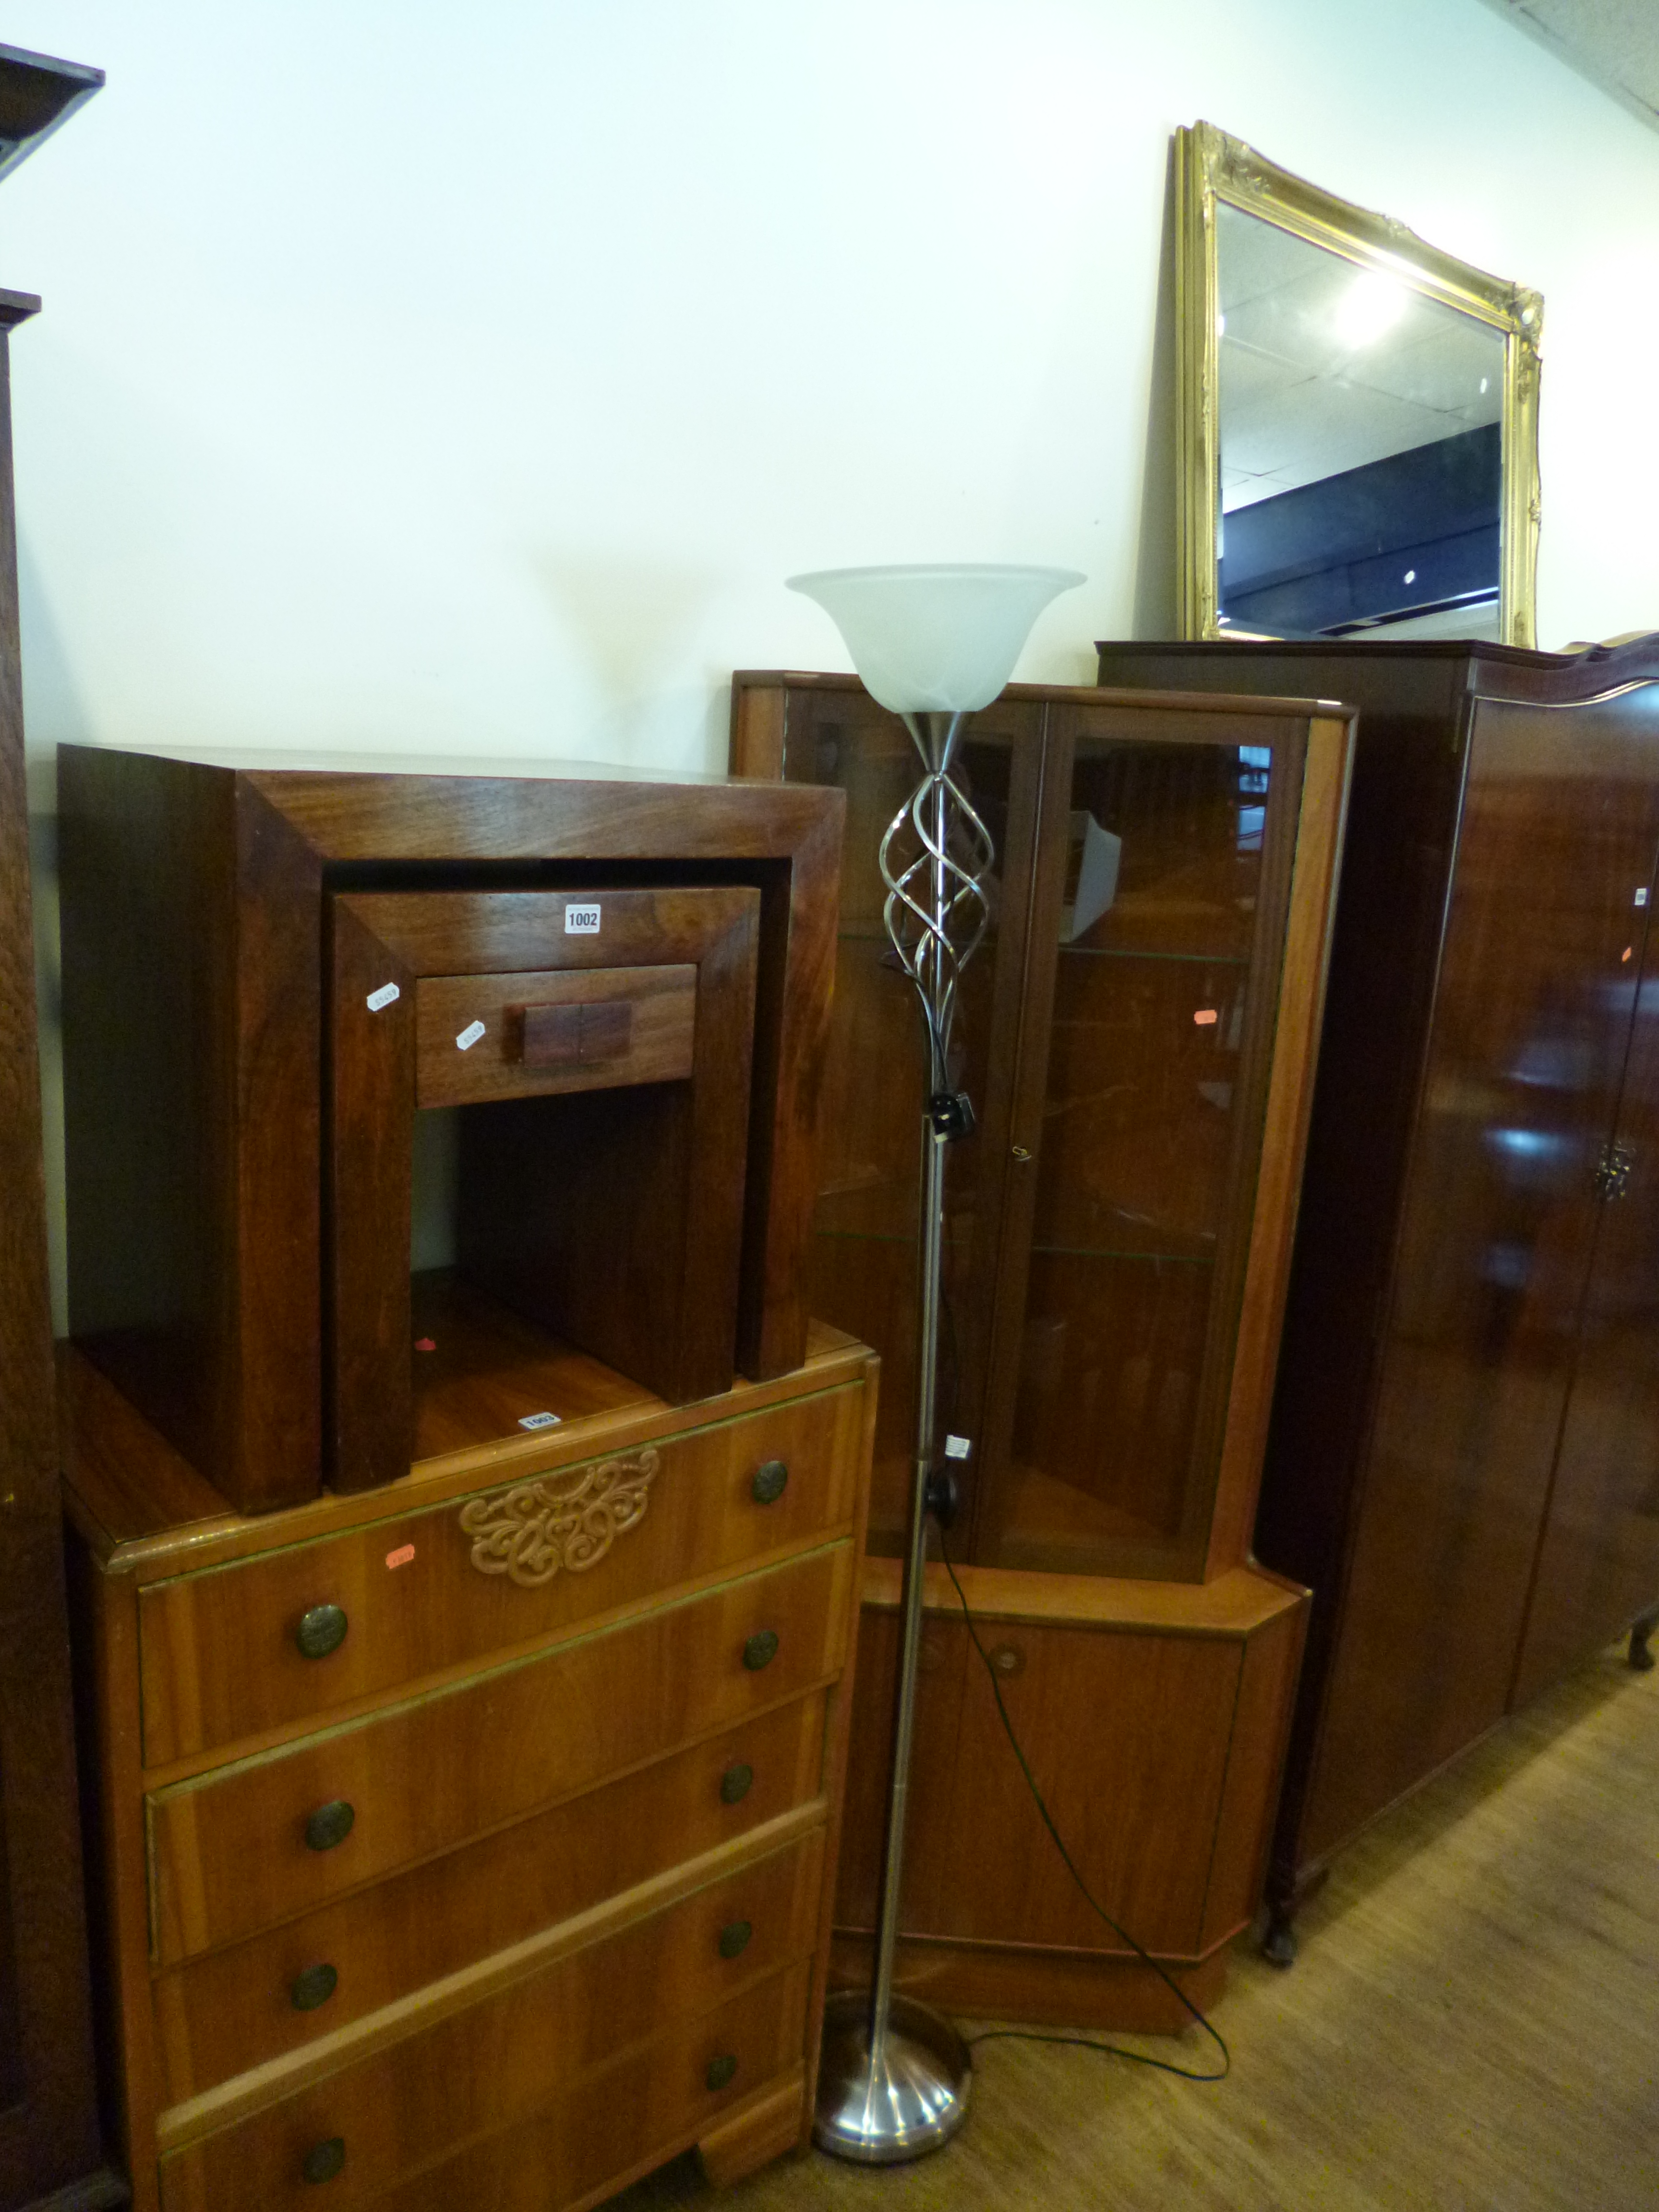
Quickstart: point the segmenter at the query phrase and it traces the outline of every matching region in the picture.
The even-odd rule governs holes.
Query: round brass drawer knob
[[[769,1629],[757,1632],[749,1637],[744,1644],[743,1653],[743,1665],[750,1671],[760,1671],[768,1666],[776,1656],[780,1640],[776,1632]]]
[[[295,1631],[295,1642],[302,1656],[312,1660],[325,1657],[339,1648],[347,1636],[349,1623],[345,1611],[337,1604],[328,1603],[312,1607],[301,1616]]]
[[[292,1983],[290,1994],[293,2008],[304,2012],[318,2008],[332,1996],[337,1985],[337,1972],[331,1963],[320,1963],[303,1970]]]
[[[738,2072],[738,2059],[734,2054],[723,2054],[714,2058],[708,2066],[705,2076],[706,2087],[712,2091],[719,2091],[729,2086]]]
[[[725,1924],[720,1929],[718,1939],[718,1948],[720,1957],[727,1960],[735,1959],[745,1949],[752,1937],[752,1923],[744,1918]]]
[[[738,1761],[725,1770],[720,1779],[720,1792],[722,1802],[728,1805],[736,1804],[746,1796],[753,1782],[754,1775],[752,1765]]]
[[[307,2154],[301,2166],[302,2179],[308,2184],[321,2184],[337,2178],[343,2169],[345,2160],[345,2145],[342,2137],[337,2136],[316,2143]]]
[[[751,1494],[756,1502],[763,1504],[774,1504],[781,1497],[788,1483],[788,1468],[783,1461],[774,1459],[765,1462],[756,1471],[751,1482]]]
[[[343,1843],[350,1833],[355,1823],[355,1809],[348,1801],[331,1802],[318,1808],[310,1815],[306,1824],[305,1838],[309,1848],[317,1851],[327,1850]]]

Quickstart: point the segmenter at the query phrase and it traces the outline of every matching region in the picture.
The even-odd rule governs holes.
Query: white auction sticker
[[[596,934],[601,932],[601,904],[595,902],[586,904],[566,903],[564,933],[573,934]]]
[[[528,1430],[540,1430],[560,1423],[562,1418],[550,1412],[540,1412],[520,1419],[518,1425]]]
[[[365,1004],[370,1012],[378,1012],[400,999],[400,988],[394,982],[387,982],[368,995]]]
[[[463,1052],[469,1050],[486,1035],[486,1025],[481,1021],[475,1021],[457,1035],[455,1041],[457,1048]]]

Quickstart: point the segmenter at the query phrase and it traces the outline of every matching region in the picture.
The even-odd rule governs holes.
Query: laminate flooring
[[[1241,1942],[1216,2022],[1233,2047],[1232,2076],[1218,2086],[1188,2085],[1082,2051],[1000,2041],[980,2046],[970,2118],[957,2141],[915,2165],[882,2172],[847,2166],[817,2154],[779,2162],[718,2198],[687,2158],[616,2199],[616,2212],[699,2205],[729,2212],[1659,2212],[1659,1673],[1632,1674],[1619,1646],[1574,1675],[1369,1831],[1337,1859],[1326,1890],[1304,1910],[1298,1962],[1279,1972]],[[1134,2046],[1201,2063],[1206,2047],[1194,2033]]]

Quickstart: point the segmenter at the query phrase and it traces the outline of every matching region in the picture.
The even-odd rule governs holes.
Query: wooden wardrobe
[[[1291,1955],[1289,1916],[1341,1843],[1566,1670],[1633,1626],[1632,1662],[1646,1662],[1645,1618],[1659,1600],[1659,949],[1650,927],[1659,872],[1659,639],[1565,655],[1456,642],[1103,645],[1103,678],[1177,690],[1324,696],[1359,708],[1358,750],[1304,1196],[1256,1540],[1261,1559],[1315,1587],[1314,1613],[1271,1874],[1278,1954]]]

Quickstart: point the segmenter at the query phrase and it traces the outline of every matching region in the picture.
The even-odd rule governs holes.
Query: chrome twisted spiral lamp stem
[[[967,2048],[947,2020],[893,1991],[929,1510],[938,1470],[937,1405],[945,1146],[974,1126],[967,1095],[953,1089],[951,1060],[958,980],[990,921],[986,882],[995,855],[990,834],[951,774],[963,720],[1001,691],[1036,614],[1057,593],[1085,580],[1076,571],[942,567],[828,572],[789,580],[835,617],[872,696],[905,721],[924,770],[915,793],[890,823],[879,849],[887,934],[918,995],[926,1026],[929,1080],[921,1128],[915,1444],[902,1584],[887,1814],[872,1988],[833,1997],[826,2009],[814,2133],[820,2148],[860,2163],[898,2163],[943,2145],[965,2118],[972,2076]]]
[[[878,855],[887,893],[883,915],[890,941],[920,996],[930,1052],[930,1091],[947,1091],[957,978],[983,939],[990,915],[984,883],[994,860],[994,846],[986,826],[951,774],[963,714],[921,713],[902,716],[921,757],[924,777],[884,832]],[[897,865],[908,830],[921,848],[902,869]]]

